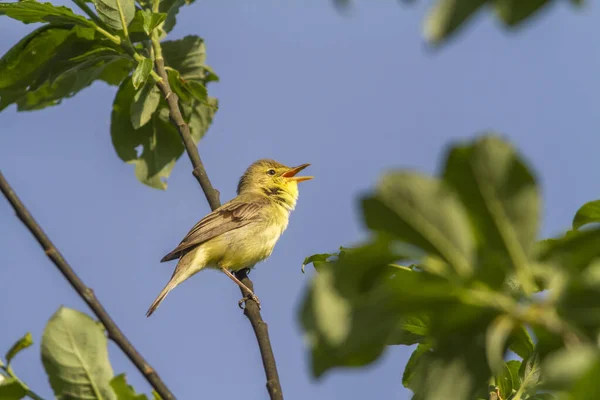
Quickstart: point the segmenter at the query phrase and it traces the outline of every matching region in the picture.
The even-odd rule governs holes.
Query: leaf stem
[[[126,20],[124,15],[120,0],[116,0],[117,7],[119,14],[123,30],[124,35],[128,40],[130,42]]]
[[[108,27],[88,5],[82,0],[72,0],[85,14],[89,16],[92,21],[94,22],[99,26],[105,29],[109,29]]]

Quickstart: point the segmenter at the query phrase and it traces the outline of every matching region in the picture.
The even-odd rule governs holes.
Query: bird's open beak
[[[282,177],[284,177],[294,181],[299,182],[305,181],[313,179],[313,177],[311,176],[304,176],[296,177],[295,175],[307,167],[311,165],[309,164],[303,164],[301,165],[293,168],[286,172],[282,174]]]

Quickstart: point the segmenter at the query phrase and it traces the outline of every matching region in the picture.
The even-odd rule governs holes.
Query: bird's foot
[[[244,309],[245,307],[245,303],[250,300],[254,301],[257,305],[260,310],[261,308],[261,304],[257,296],[253,293],[250,294],[245,296],[241,299],[239,300],[238,304],[241,309]]]

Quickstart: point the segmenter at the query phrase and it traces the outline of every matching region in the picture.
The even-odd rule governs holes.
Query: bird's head
[[[238,195],[245,193],[254,192],[285,203],[293,209],[298,195],[298,183],[312,179],[312,176],[295,176],[302,170],[311,164],[303,164],[296,167],[289,167],[270,159],[261,159],[250,165],[241,178],[238,185],[237,191]]]

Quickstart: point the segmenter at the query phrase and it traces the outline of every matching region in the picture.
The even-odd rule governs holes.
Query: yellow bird
[[[161,262],[180,259],[171,278],[147,311],[148,317],[153,313],[171,290],[204,268],[218,268],[243,288],[250,292],[250,297],[260,305],[257,297],[230,272],[250,267],[270,256],[278,239],[287,227],[290,212],[295,208],[299,192],[297,183],[314,178],[310,176],[295,176],[311,164],[305,164],[292,168],[270,159],[263,159],[255,162],[248,168],[240,179],[237,189],[237,197],[226,203],[206,216],[194,226],[175,249],[162,258]]]

